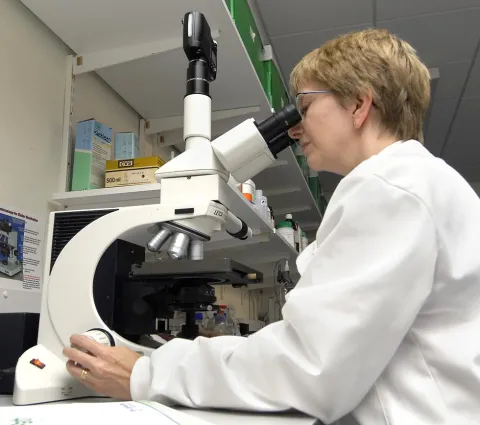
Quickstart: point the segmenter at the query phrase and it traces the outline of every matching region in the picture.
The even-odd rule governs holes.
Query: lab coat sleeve
[[[148,399],[194,407],[230,408],[261,411],[300,410],[329,424],[353,410],[372,387],[393,356],[415,319],[432,288],[438,248],[435,225],[429,210],[416,196],[375,176],[348,180],[332,201],[317,236],[317,250],[294,290],[290,292],[283,310],[283,320],[266,327],[248,338],[235,337],[199,338],[193,341],[177,339],[156,350],[150,358],[140,358],[133,371],[131,385],[133,400]]]

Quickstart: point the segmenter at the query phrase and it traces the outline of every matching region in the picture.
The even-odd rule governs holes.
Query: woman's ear
[[[355,102],[354,109],[352,115],[353,126],[357,129],[361,128],[367,117],[369,112],[373,105],[373,98],[370,92],[366,94],[358,96]]]

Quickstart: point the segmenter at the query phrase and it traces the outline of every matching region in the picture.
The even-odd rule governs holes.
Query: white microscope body
[[[202,258],[202,243],[209,240],[215,231],[225,230],[233,237],[245,239],[251,236],[251,230],[230,211],[227,192],[235,190],[227,184],[230,174],[238,181],[244,181],[254,176],[275,161],[275,155],[293,142],[285,132],[302,119],[293,104],[258,125],[251,118],[211,142],[211,100],[208,94],[209,83],[216,77],[216,43],[211,39],[210,30],[203,14],[191,12],[184,17],[184,49],[189,60],[187,76],[187,93],[184,99],[184,138],[187,147],[184,152],[158,169],[155,176],[161,184],[160,204],[119,208],[92,221],[72,237],[61,250],[52,242],[54,233],[54,216],[59,212],[50,214],[47,241],[39,331],[37,345],[26,351],[17,363],[13,401],[16,406],[92,396],[98,396],[70,376],[66,370],[66,359],[62,353],[64,347],[69,347],[71,334],[85,333],[107,345],[124,346],[149,356],[153,349],[132,342],[107,327],[98,312],[93,298],[93,280],[99,260],[110,245],[117,239],[140,243],[151,251],[159,251],[166,242],[170,243],[168,253],[171,259]],[[55,254],[56,260],[49,261]]]

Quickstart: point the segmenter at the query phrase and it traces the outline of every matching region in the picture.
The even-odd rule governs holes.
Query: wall
[[[74,89],[72,123],[88,119],[93,118],[113,128],[113,132],[126,132],[133,131],[138,134],[140,116],[115,92],[94,72],[75,76]]]
[[[17,0],[0,0],[0,55],[1,59],[0,74],[0,169],[0,204],[27,210],[46,219],[50,208],[48,201],[53,193],[58,191],[58,177],[60,173],[65,85],[67,65],[67,55],[71,53],[67,47],[23,5]],[[73,122],[94,117],[114,127],[115,131],[138,131],[139,115],[94,73],[76,77]],[[0,278],[0,312],[13,311],[39,311],[41,294],[9,290],[6,295]]]
[[[22,209],[45,218],[48,211],[48,200],[56,189],[59,170],[56,164],[61,164],[61,146],[66,62],[65,58],[68,52],[64,45],[53,35],[17,0],[0,0],[0,51],[1,63],[0,70],[0,153],[1,160],[0,173],[0,204]],[[5,295],[0,281],[0,312],[15,310],[37,311],[39,307],[40,294],[20,291],[9,291]]]

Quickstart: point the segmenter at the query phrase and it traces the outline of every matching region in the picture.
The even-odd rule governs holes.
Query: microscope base
[[[8,276],[12,277],[21,272],[22,270],[22,265],[20,264],[15,264],[14,262],[10,263],[10,262],[6,265],[0,263],[0,273],[2,273]]]
[[[87,397],[98,396],[73,378],[66,370],[66,359],[57,357],[42,345],[37,345],[27,350],[20,358],[16,366],[15,387],[13,395],[13,405],[26,405],[66,400]]]

